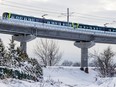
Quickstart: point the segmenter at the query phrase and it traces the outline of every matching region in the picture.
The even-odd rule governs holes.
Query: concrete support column
[[[22,51],[26,52],[27,46],[27,42],[20,42],[20,46]]]
[[[73,44],[77,47],[81,48],[81,69],[80,67],[81,70],[85,70],[86,73],[88,73],[88,48],[89,48],[95,45],[95,43],[93,41],[89,42],[85,42],[79,41],[81,42],[76,42]],[[86,69],[84,69],[84,68],[85,68]]]
[[[27,46],[27,42],[28,42],[36,38],[35,36],[31,35],[15,35],[14,34],[13,39],[20,42],[20,46],[22,51],[26,52]]]
[[[81,68],[86,67],[88,67],[88,48],[81,48]]]

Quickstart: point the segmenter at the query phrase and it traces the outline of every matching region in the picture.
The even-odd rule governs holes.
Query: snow
[[[15,79],[10,79],[12,78],[8,79],[0,80],[0,87],[115,87],[116,85],[116,77],[108,78],[102,78],[98,77],[98,73],[92,68],[89,69],[89,73],[88,74],[82,71],[77,67],[66,67],[58,66],[56,67],[51,67],[43,68],[44,76],[44,80],[41,82],[28,81]]]
[[[49,77],[56,81],[60,81],[64,83],[64,84],[77,85],[81,84],[81,85],[85,84],[88,85],[93,82],[95,81],[95,76],[96,78],[97,73],[92,70],[91,69],[89,74],[88,74],[82,71],[79,70],[81,69],[74,67],[64,67],[66,68],[60,67],[55,67],[57,68],[53,67],[49,67],[46,69],[44,69],[44,79],[47,79]]]

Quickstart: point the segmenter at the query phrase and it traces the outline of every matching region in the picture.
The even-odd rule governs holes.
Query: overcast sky
[[[47,18],[61,20],[66,21],[66,11],[68,7],[70,10],[70,21],[73,22],[83,23],[88,24],[99,25],[103,26],[105,23],[109,23],[110,24],[106,26],[115,27],[116,25],[116,0],[0,0],[0,14],[1,16],[3,12],[9,12],[26,15],[40,17],[44,14],[49,14],[45,17]],[[70,41],[57,40],[59,44],[60,48],[60,50],[64,53],[63,55],[63,59],[65,59],[75,61],[80,61],[80,49],[74,46],[74,42]],[[35,57],[35,55],[33,53],[33,47],[38,39],[37,39],[28,43],[28,54],[31,56]],[[109,44],[97,44],[88,51],[92,52],[94,50],[101,51],[109,45]],[[6,45],[10,38],[9,35],[5,35],[1,34],[0,36],[4,41]],[[112,47],[115,52],[116,45],[110,45]]]

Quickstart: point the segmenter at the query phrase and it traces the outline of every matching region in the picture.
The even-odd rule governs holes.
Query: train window
[[[73,27],[76,28],[76,24],[74,24]]]
[[[79,26],[79,28],[82,28],[82,26]]]
[[[95,30],[95,27],[92,27],[93,30]]]
[[[98,30],[100,30],[100,27],[98,27]]]
[[[38,19],[39,21],[37,22],[42,22],[43,24],[44,20],[42,19]]]
[[[88,26],[85,26],[86,29],[88,29]]]
[[[47,21],[47,24],[50,24],[50,21]]]
[[[72,24],[69,24],[70,27],[72,27]]]
[[[63,22],[61,22],[62,27],[63,26]]]
[[[106,30],[102,27],[101,30],[104,31]]]
[[[29,21],[34,21],[34,18],[28,18]]]
[[[92,27],[89,27],[89,29],[92,29]]]
[[[105,31],[105,29],[103,28],[101,28],[101,31]]]
[[[106,27],[105,29],[106,31],[110,31],[111,30]]]
[[[83,27],[84,26],[80,27],[83,28]]]
[[[55,25],[57,25],[57,22],[54,22]]]
[[[23,20],[23,17],[20,17],[21,20]]]
[[[25,18],[23,19],[27,21],[28,20],[27,17],[23,17]]]
[[[63,23],[63,26],[65,26],[65,23]]]
[[[87,29],[87,26],[85,26],[85,29]]]
[[[64,22],[65,26],[69,26],[68,25],[67,21],[65,24]]]
[[[96,28],[95,26],[95,30],[98,30],[97,26]]]
[[[96,27],[96,30],[98,30],[98,27]]]
[[[87,26],[87,28],[88,30],[90,26]]]
[[[17,18],[13,15],[11,15],[11,18],[13,19]]]
[[[16,19],[20,19],[20,17],[18,16],[16,16]]]
[[[58,21],[58,25],[61,25],[60,21],[59,23]]]
[[[31,21],[31,18],[28,18],[28,21]]]
[[[43,20],[45,24],[46,22],[47,24],[47,20]]]
[[[53,20],[51,23],[54,24]]]
[[[116,32],[116,29],[113,29],[113,32]]]
[[[101,32],[103,29],[104,28],[100,28]]]
[[[6,19],[7,17],[6,13],[3,13],[3,19]]]
[[[35,19],[33,18],[31,18],[31,21],[35,21]]]
[[[84,26],[81,27],[84,28]]]
[[[58,22],[58,25],[61,25],[61,22]]]
[[[82,27],[85,29],[85,26]]]
[[[111,27],[111,33],[113,29]]]
[[[35,22],[39,22],[39,18],[38,20],[36,17]]]
[[[109,29],[107,30],[111,32],[113,30]]]
[[[38,19],[39,21],[37,22],[42,22],[43,24],[44,20],[42,19]]]

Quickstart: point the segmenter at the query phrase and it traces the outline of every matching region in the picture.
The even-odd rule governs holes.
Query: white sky
[[[48,18],[53,19],[62,20],[66,21],[66,16],[62,15],[62,13],[66,13],[66,9],[69,8],[70,8],[70,13],[74,12],[73,13],[70,17],[70,21],[71,21],[88,24],[101,25],[103,26],[106,23],[111,23],[107,26],[115,27],[116,25],[116,23],[113,21],[116,21],[116,0],[0,0],[0,14],[1,16],[3,12],[10,12],[15,13],[32,16],[40,17],[44,14],[49,14],[45,17]],[[80,61],[80,49],[74,46],[74,42],[70,41],[68,41],[58,40],[61,51],[65,54],[63,54],[63,59],[65,59],[75,61]],[[35,57],[35,55],[33,53],[33,47],[37,40],[37,39],[28,43],[28,53],[31,57]],[[101,51],[109,45],[110,44],[98,44],[96,45],[89,50],[92,51],[95,49],[98,51]],[[0,36],[4,41],[6,45],[9,40],[10,39],[9,35],[3,35],[1,34]],[[110,45],[113,48],[114,51],[116,47],[116,45]]]

